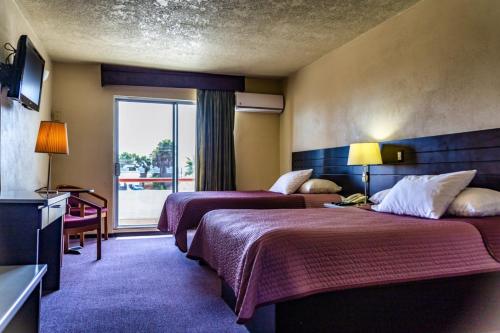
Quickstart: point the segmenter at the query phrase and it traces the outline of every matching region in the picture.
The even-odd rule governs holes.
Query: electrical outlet
[[[403,151],[397,151],[397,161],[403,161]]]
[[[51,120],[56,121],[61,121],[61,112],[59,111],[52,111],[51,116]]]

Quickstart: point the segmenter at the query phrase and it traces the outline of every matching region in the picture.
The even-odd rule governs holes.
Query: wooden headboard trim
[[[417,174],[437,174],[456,171],[475,169],[479,171],[471,185],[500,190],[500,128],[494,129],[401,140],[382,142],[381,147],[384,165],[370,167],[371,176],[370,187],[371,193],[391,187],[399,180],[406,175]],[[297,152],[292,153],[292,170],[313,168],[313,177],[330,179],[344,187],[343,193],[347,194],[362,191],[363,187],[361,180],[362,166],[347,166],[348,146],[338,147]],[[403,151],[404,161],[397,161],[397,151]]]

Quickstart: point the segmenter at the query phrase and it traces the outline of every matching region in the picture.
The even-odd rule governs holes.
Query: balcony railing
[[[166,184],[173,183],[173,177],[125,177],[117,179],[121,185],[119,193],[119,226],[125,227],[128,226],[143,226],[156,225],[166,198],[172,193],[172,189],[167,187],[159,188],[154,185],[160,183]],[[194,191],[194,177],[183,177],[178,179],[179,183],[178,190],[182,192]]]
[[[147,182],[172,182],[174,178],[162,178],[148,177],[130,178],[126,177],[128,178],[119,178],[119,181],[124,183],[131,182],[142,182],[140,183]],[[192,178],[183,177],[178,179],[179,182],[185,182],[194,181],[194,178],[190,177]]]

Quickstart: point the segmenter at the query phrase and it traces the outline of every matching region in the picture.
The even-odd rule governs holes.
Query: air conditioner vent
[[[249,112],[272,113],[281,113],[284,108],[284,99],[282,95],[262,94],[250,93],[236,92],[236,102],[235,111],[242,112]]]

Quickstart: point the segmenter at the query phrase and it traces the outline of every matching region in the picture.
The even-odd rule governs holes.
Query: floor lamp
[[[67,131],[67,125],[64,123],[53,121],[41,121],[39,129],[35,148],[35,152],[40,153],[47,153],[49,156],[49,164],[47,178],[47,185],[45,189],[42,188],[36,191],[41,192],[52,193],[57,191],[51,189],[51,172],[52,154],[69,154]]]
[[[381,155],[380,148],[378,143],[355,143],[350,145],[348,160],[348,165],[362,165],[363,169],[362,180],[364,184],[365,205],[367,202],[368,191],[367,189],[369,181],[369,165],[375,165],[382,164],[382,160]]]

